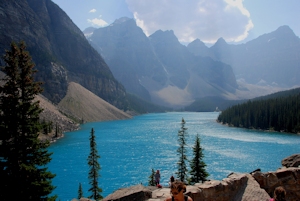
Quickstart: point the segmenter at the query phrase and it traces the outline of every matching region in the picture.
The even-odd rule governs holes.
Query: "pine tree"
[[[189,178],[189,182],[190,184],[194,184],[200,182],[200,181],[204,182],[209,175],[206,171],[205,169],[206,165],[203,159],[204,156],[202,147],[200,145],[200,139],[198,134],[197,134],[194,147],[193,148],[193,154],[194,156],[190,163],[190,167],[191,167],[190,173],[191,177]]]
[[[88,191],[92,193],[92,195],[88,197],[97,200],[102,198],[101,194],[100,194],[102,191],[102,189],[98,187],[98,179],[100,175],[99,176],[100,165],[98,162],[99,157],[100,159],[100,155],[98,155],[97,147],[95,137],[94,130],[92,127],[91,131],[90,142],[90,153],[88,157],[88,164],[90,168],[88,177],[90,181],[91,188]]]
[[[78,199],[82,198],[83,196],[83,191],[81,183],[79,183],[78,194]]]
[[[46,166],[51,160],[51,153],[48,153],[47,148],[50,142],[43,142],[39,141],[38,136],[42,128],[39,117],[42,110],[39,106],[39,102],[34,100],[35,96],[42,92],[41,83],[34,81],[33,76],[36,71],[30,55],[26,50],[26,46],[23,41],[18,45],[12,42],[10,50],[7,50],[3,58],[6,64],[1,70],[6,74],[2,80],[5,84],[0,86],[0,141],[0,173],[1,181],[0,187],[1,191],[0,200],[55,200],[56,196],[47,197],[55,188],[51,182],[55,175],[48,171]]]
[[[148,178],[149,178],[148,181],[148,186],[155,186],[155,178],[154,180],[155,172],[153,168],[152,167],[151,174]]]
[[[181,129],[178,132],[178,137],[179,147],[177,151],[178,155],[179,155],[178,168],[178,172],[176,172],[177,175],[179,179],[184,183],[187,177],[187,168],[186,163],[187,159],[186,152],[186,140],[185,138],[187,134],[187,128],[185,128],[185,121],[182,117],[181,125]]]

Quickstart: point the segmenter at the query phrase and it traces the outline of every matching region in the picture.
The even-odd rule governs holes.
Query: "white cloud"
[[[193,0],[189,1],[183,0],[153,0],[149,1],[133,0],[126,0],[129,8],[133,13],[137,23],[144,31],[146,35],[149,35],[160,29],[163,30],[173,30],[175,34],[181,42],[190,42],[197,38],[208,43],[214,43],[218,38],[223,37],[228,42],[236,42],[241,41],[247,37],[249,31],[253,28],[253,24],[250,18],[250,13],[243,5],[243,0]]]
[[[88,12],[90,13],[94,13],[98,10],[95,9],[93,9]]]
[[[102,19],[100,18],[96,18],[92,19],[89,19],[87,20],[89,24],[90,23],[92,26],[103,27],[104,27],[108,25],[108,23]]]

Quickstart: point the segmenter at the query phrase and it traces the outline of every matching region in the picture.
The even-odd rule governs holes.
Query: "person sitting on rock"
[[[270,198],[270,201],[286,201],[286,193],[285,189],[281,186],[277,187],[274,191],[274,196],[271,200]]]
[[[194,200],[190,197],[184,194],[186,191],[186,187],[184,183],[180,181],[175,181],[171,183],[170,192],[173,195],[165,200],[166,201],[192,201]]]

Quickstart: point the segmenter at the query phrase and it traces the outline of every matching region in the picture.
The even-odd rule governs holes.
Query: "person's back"
[[[274,192],[274,195],[272,199],[269,200],[271,201],[286,201],[286,192],[284,188],[280,186],[276,188]]]
[[[164,201],[192,201],[194,200],[190,197],[184,194],[186,191],[186,187],[184,183],[179,181],[176,181],[171,183],[170,192],[172,196],[171,196]]]

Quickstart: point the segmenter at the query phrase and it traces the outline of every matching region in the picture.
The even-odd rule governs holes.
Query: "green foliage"
[[[98,187],[98,179],[100,175],[99,176],[100,165],[98,162],[99,157],[100,159],[100,155],[98,155],[97,147],[95,137],[95,133],[93,128],[91,129],[90,144],[90,153],[88,157],[88,164],[90,168],[88,176],[89,180],[90,180],[89,183],[91,186],[91,187],[88,191],[92,193],[92,194],[88,197],[96,200],[101,199],[102,199],[102,197],[100,193],[102,192],[102,189]]]
[[[153,168],[152,167],[151,174],[148,179],[148,186],[155,186],[155,178],[154,180],[155,172]]]
[[[27,51],[25,43],[23,41],[18,45],[12,42],[11,49],[6,51],[4,58],[6,66],[2,67],[2,71],[7,75],[3,79],[4,85],[0,86],[0,176],[1,180],[0,189],[1,189],[0,200],[55,200],[56,196],[47,197],[55,188],[51,182],[55,175],[48,171],[46,166],[51,160],[51,153],[48,153],[47,148],[50,142],[42,142],[38,140],[38,135],[42,128],[39,117],[42,110],[39,106],[39,102],[34,100],[35,96],[42,92],[41,83],[34,81],[33,74],[36,73],[31,57]]]
[[[52,125],[53,127],[52,123],[53,124],[50,120],[50,122],[46,122],[44,118],[41,122],[41,125],[43,134],[47,135],[48,134],[52,132]]]
[[[206,181],[206,179],[209,175],[206,171],[205,169],[206,165],[203,159],[204,156],[202,147],[200,145],[200,139],[198,134],[197,134],[194,147],[193,148],[193,156],[194,156],[190,163],[191,170],[190,171],[190,175],[189,182],[190,184],[194,184],[200,182],[200,181],[202,182]]]
[[[187,159],[186,152],[187,152],[186,147],[186,141],[187,129],[185,126],[186,121],[182,118],[181,124],[181,128],[178,132],[178,139],[179,147],[177,151],[177,152],[179,156],[179,160],[177,164],[178,168],[178,172],[176,172],[177,175],[179,179],[184,183],[187,177],[187,167],[186,163]]]
[[[56,121],[55,130],[55,137],[59,137],[57,136],[62,135],[62,131],[60,126],[59,126],[57,122]]]
[[[251,128],[267,130],[282,131],[287,132],[296,133],[300,132],[300,94],[298,94],[279,97],[268,99],[263,99],[251,101],[250,100],[246,103],[238,105],[233,106],[222,112],[218,117],[218,121],[227,124],[237,127]]]
[[[81,183],[79,183],[78,194],[78,199],[82,198],[83,196],[83,191]]]

